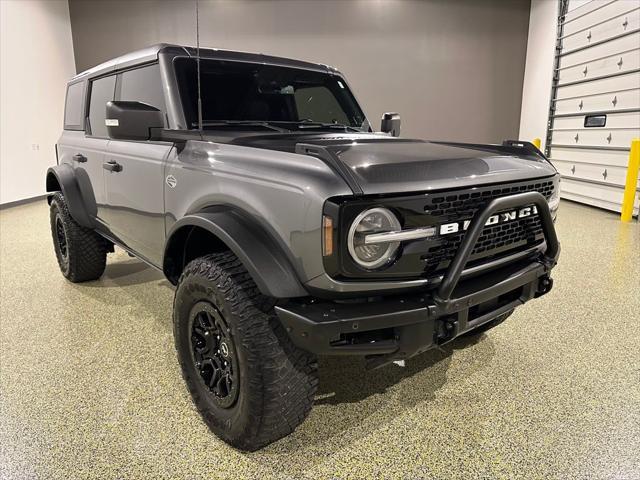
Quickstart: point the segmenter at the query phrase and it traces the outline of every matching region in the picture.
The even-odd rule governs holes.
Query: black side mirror
[[[158,109],[150,105],[144,103],[133,101],[111,101],[106,104],[106,116],[105,123],[107,127],[108,134],[110,138],[124,140],[149,140],[151,137],[151,129],[156,128],[164,128],[164,114]]]
[[[399,113],[384,113],[382,117],[381,124],[381,131],[385,133],[390,133],[392,136],[397,137],[400,135],[400,129],[401,121]]]

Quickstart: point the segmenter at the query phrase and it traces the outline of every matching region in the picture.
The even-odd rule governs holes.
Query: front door
[[[107,196],[106,220],[113,235],[127,247],[156,266],[161,266],[165,237],[164,208],[164,170],[167,159],[173,148],[173,144],[164,142],[144,142],[111,140],[105,157],[104,168],[105,187]]]
[[[119,140],[111,139],[103,164],[105,181],[106,203],[105,215],[108,226],[114,237],[135,253],[156,266],[161,266],[165,239],[164,208],[164,172],[167,159],[174,148],[173,143],[168,142]],[[166,112],[165,103],[158,64],[154,64],[125,71],[117,74],[114,100],[143,102]]]

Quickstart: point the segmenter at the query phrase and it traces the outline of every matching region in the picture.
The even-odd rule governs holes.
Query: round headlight
[[[348,249],[354,261],[359,265],[368,269],[373,269],[381,266],[391,261],[400,244],[398,241],[378,243],[365,243],[366,236],[371,234],[395,231],[399,231],[401,227],[399,220],[393,213],[384,208],[374,208],[365,211],[358,215],[353,222],[349,230],[348,239]]]

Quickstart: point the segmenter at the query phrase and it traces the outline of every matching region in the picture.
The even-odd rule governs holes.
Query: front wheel
[[[308,416],[317,387],[317,360],[313,355],[294,346],[271,309],[264,311],[265,300],[238,259],[230,251],[199,257],[187,265],[179,281],[174,300],[174,331],[176,348],[183,376],[197,408],[205,421],[215,434],[236,448],[252,451],[260,448],[291,433]]]

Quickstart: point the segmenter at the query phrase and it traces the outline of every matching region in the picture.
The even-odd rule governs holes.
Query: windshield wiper
[[[335,128],[353,131],[356,132],[361,132],[361,130],[355,127],[338,123],[331,123],[319,122],[306,119],[297,122],[293,122],[297,127],[301,129],[314,128]]]
[[[273,130],[280,132],[288,132],[291,130],[284,128],[275,126],[268,122],[256,121],[227,120],[223,121],[219,121],[203,122],[202,125],[204,127],[220,127],[243,126],[257,126]],[[192,122],[191,126],[196,128],[199,126],[198,122]]]

